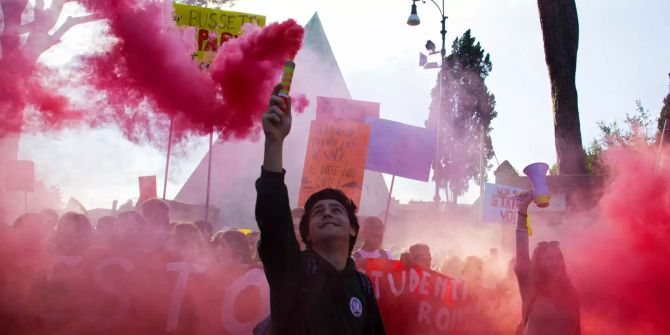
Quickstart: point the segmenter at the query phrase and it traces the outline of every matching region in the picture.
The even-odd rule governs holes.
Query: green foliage
[[[490,136],[491,120],[497,116],[495,109],[495,96],[486,88],[485,79],[493,68],[489,56],[468,30],[462,36],[455,39],[452,45],[452,52],[444,60],[437,84],[432,91],[433,100],[431,106],[431,112],[427,124],[435,126],[439,110],[439,130],[440,138],[438,150],[437,179],[441,188],[452,195],[452,201],[456,202],[458,197],[467,191],[469,180],[475,180],[479,185],[480,165],[480,141],[483,136],[483,151],[485,171],[490,168],[489,161],[494,155]],[[441,85],[442,99],[440,104],[440,87]],[[442,77],[442,85],[439,84]]]
[[[650,115],[649,110],[645,109],[640,100],[635,100],[636,106],[634,114],[627,114],[623,124],[619,124],[616,120],[608,123],[604,121],[596,122],[600,132],[600,136],[593,140],[589,146],[585,151],[586,156],[585,167],[586,172],[590,174],[602,174],[606,172],[605,168],[601,161],[602,153],[611,148],[618,147],[626,147],[634,145],[653,145],[655,137],[650,135],[653,133],[651,126],[653,122]]]
[[[666,119],[670,112],[670,93],[668,93],[668,95],[664,98],[663,102],[663,106],[661,111],[659,117],[657,125],[657,142],[660,138],[660,134],[662,134]],[[666,133],[666,137],[668,135],[667,131]]]

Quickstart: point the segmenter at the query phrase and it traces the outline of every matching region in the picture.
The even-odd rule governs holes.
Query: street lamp
[[[442,6],[440,7],[434,0],[430,0],[437,7],[441,17],[441,22],[442,28],[440,32],[442,40],[442,47],[440,51],[441,59],[440,64],[432,63],[427,63],[427,56],[423,54],[420,54],[420,65],[426,69],[436,68],[440,67],[440,78],[438,81],[439,102],[437,114],[437,122],[436,126],[437,132],[437,142],[435,162],[435,191],[434,200],[438,209],[440,201],[439,182],[437,176],[439,158],[440,136],[440,118],[442,103],[442,82],[444,79],[444,72],[443,72],[446,53],[445,43],[446,35],[446,20],[444,0],[442,0]],[[420,24],[420,19],[417,12],[416,2],[420,0],[412,0],[411,14],[408,19],[407,24],[411,26],[416,26]],[[428,40],[425,46],[430,55],[436,54],[435,45],[431,40]],[[423,4],[427,2],[425,0],[421,0]]]
[[[416,26],[420,24],[420,19],[417,13],[417,8],[415,2],[417,1],[414,1],[412,5],[411,13],[408,19],[407,24],[411,26]]]
[[[445,7],[444,0],[442,0],[442,5],[441,7],[433,0],[429,0],[434,3],[440,13],[441,17],[442,30],[441,31],[442,43],[442,47],[440,52],[443,60],[446,55],[445,43],[446,35],[446,19],[448,18],[445,14]],[[418,15],[416,4],[417,1],[422,1],[423,4],[427,2],[424,0],[412,0],[411,14],[408,19],[407,24],[411,26],[416,26],[420,24],[420,19]]]

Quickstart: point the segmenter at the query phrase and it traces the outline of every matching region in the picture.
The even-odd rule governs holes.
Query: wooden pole
[[[165,172],[164,179],[164,183],[162,199],[164,200],[166,199],[166,195],[168,176],[169,167],[171,152],[172,138],[173,132],[174,116],[172,116],[170,120],[169,132],[168,137],[168,143],[167,154]]]
[[[386,208],[384,221],[384,225],[386,225],[388,217],[389,212],[390,204],[391,199],[394,186],[395,177],[397,176],[393,175],[392,177],[391,184],[389,191],[389,194],[387,200],[387,204]]]
[[[206,192],[205,215],[205,220],[208,221],[210,195],[211,173],[212,163],[212,159],[213,137],[214,131],[213,128],[210,134],[209,143],[208,162],[207,179]]]

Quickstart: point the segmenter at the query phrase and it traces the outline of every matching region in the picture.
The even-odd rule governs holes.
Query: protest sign
[[[151,198],[157,198],[157,187],[156,176],[154,175],[152,176],[142,176],[138,177],[139,183],[139,189],[140,193],[138,201],[140,205],[145,201]]]
[[[517,224],[518,207],[518,203],[515,197],[524,190],[505,185],[492,184],[488,183],[485,185],[483,209],[483,221],[496,223],[513,224]],[[532,213],[537,211],[548,212],[564,212],[566,209],[566,196],[563,192],[558,194],[552,194],[549,207],[540,209],[533,202],[529,207],[529,212]]]
[[[33,192],[34,186],[35,167],[33,161],[19,160],[13,160],[4,162],[1,167],[4,173],[1,176],[5,178],[5,187],[7,191]]]
[[[412,126],[393,121],[381,119],[368,119],[367,123],[371,125],[371,132],[366,169],[421,181],[428,181],[432,162],[435,157],[436,144],[436,130]]]
[[[196,43],[197,47],[192,56],[200,62],[201,66],[210,64],[214,54],[220,45],[225,42],[240,35],[242,25],[246,23],[252,23],[264,28],[266,21],[266,17],[260,15],[222,10],[174,3],[174,13],[173,18],[178,26],[190,26],[196,28]]]
[[[360,207],[360,201],[371,126],[365,124],[350,122],[324,122],[312,121],[309,135],[299,196],[299,206],[303,207],[309,196],[318,191],[325,188],[333,188],[341,190]]]
[[[380,110],[380,103],[355,100],[336,98],[324,97],[318,96],[317,101],[316,120],[321,121],[346,121],[365,122],[366,118],[379,118]]]

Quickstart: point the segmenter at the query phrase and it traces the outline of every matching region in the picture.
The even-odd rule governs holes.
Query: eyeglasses
[[[538,247],[546,247],[548,246],[559,247],[559,242],[557,241],[542,241],[537,244]]]

